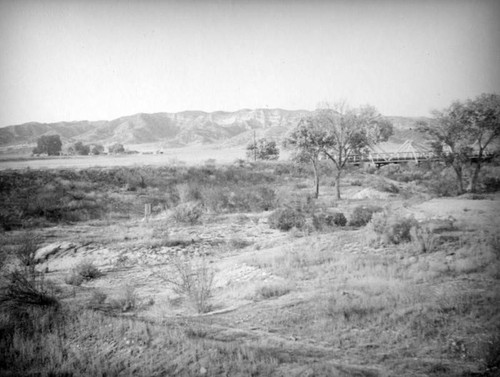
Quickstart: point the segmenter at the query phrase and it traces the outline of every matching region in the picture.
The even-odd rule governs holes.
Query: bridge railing
[[[394,152],[392,153],[385,152],[381,153],[371,153],[367,155],[353,155],[349,157],[349,162],[353,163],[364,162],[386,162],[386,163],[402,161],[408,161],[413,160],[417,161],[430,159],[436,157],[434,153],[430,152]]]
[[[380,153],[372,153],[365,155],[353,155],[349,157],[348,162],[353,163],[369,162],[381,164],[395,162],[414,161],[418,162],[419,161],[436,159],[439,157],[433,152],[391,152],[393,153],[385,152]],[[482,158],[485,159],[490,158],[496,154],[488,151],[489,152],[483,152]],[[479,157],[479,153],[475,153],[470,156],[471,161],[472,160]]]

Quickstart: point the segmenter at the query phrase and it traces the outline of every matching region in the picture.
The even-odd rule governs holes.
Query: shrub
[[[381,212],[383,208],[376,206],[356,206],[352,214],[349,221],[349,225],[352,226],[358,227],[367,225],[371,220],[374,213]]]
[[[177,223],[181,223],[193,225],[199,223],[203,212],[203,208],[201,204],[197,202],[189,202],[185,203],[180,203],[173,211],[171,215],[171,219]]]
[[[65,278],[65,282],[68,284],[77,286],[81,285],[84,281],[89,280],[95,279],[102,276],[102,272],[93,264],[93,262],[87,260],[83,260],[73,268]]]
[[[34,273],[35,263],[35,255],[40,245],[41,241],[41,237],[29,232],[27,232],[22,235],[22,240],[21,244],[17,246],[14,250],[14,256],[18,259],[22,266],[26,267],[30,273]]]
[[[439,172],[435,170],[426,173],[424,183],[430,193],[438,197],[443,197],[456,196],[458,193],[458,187],[455,173],[449,168],[447,168]]]
[[[276,202],[276,194],[274,190],[268,187],[264,186],[259,186],[255,191],[256,194],[254,203],[252,207],[258,210],[263,210],[267,211],[271,209],[275,208]]]
[[[244,239],[238,238],[231,238],[228,242],[228,246],[232,248],[233,249],[242,249],[252,244],[250,241]]]
[[[399,188],[393,184],[379,177],[379,178],[373,181],[371,185],[373,188],[381,192],[395,193],[399,193]]]
[[[76,268],[76,270],[80,276],[81,276],[86,280],[91,280],[100,277],[102,274],[98,268],[93,264],[93,262],[86,260],[84,260],[78,264]]]
[[[211,306],[209,302],[212,296],[213,284],[215,273],[208,265],[204,258],[199,260],[189,259],[185,260],[181,258],[174,258],[169,269],[163,273],[159,274],[160,278],[172,287],[173,291],[178,294],[189,299],[189,300],[198,313],[205,313],[211,310]]]
[[[226,188],[212,186],[210,187],[203,188],[202,193],[203,202],[206,208],[211,211],[215,213],[220,213],[226,210],[230,207],[229,202],[230,204],[229,198],[230,194]]]
[[[321,230],[327,227],[341,226],[342,227],[347,224],[347,220],[344,214],[340,212],[335,212],[331,213],[324,213],[314,214],[312,219],[314,228],[317,230]]]
[[[485,177],[482,181],[484,189],[484,192],[490,193],[500,191],[500,178],[498,177],[493,177],[489,176],[491,177]]]
[[[431,252],[435,249],[437,239],[432,230],[428,224],[417,224],[411,228],[410,233],[412,240],[416,246],[417,250],[422,253]]]
[[[138,296],[136,290],[133,286],[127,285],[121,289],[118,297],[116,299],[112,300],[110,304],[112,308],[120,311],[125,312],[136,310],[139,306],[139,301]]]
[[[53,286],[45,281],[43,274],[39,273],[33,274],[24,270],[15,270],[7,275],[6,283],[2,290],[2,294],[0,296],[0,303],[13,308],[18,308],[26,306],[36,306],[43,307],[58,306],[59,302],[54,293]]]
[[[410,217],[403,217],[397,214],[388,214],[384,212],[373,213],[371,221],[372,227],[375,232],[382,236],[384,242],[386,243],[399,244],[405,242],[410,242],[412,238],[410,232],[412,228],[416,226],[417,223],[415,219]]]
[[[198,184],[191,183],[185,183],[177,185],[177,188],[181,202],[193,202],[198,201],[202,199],[202,191]]]
[[[257,299],[267,299],[271,298],[278,297],[288,294],[291,290],[289,286],[282,283],[281,284],[277,283],[273,283],[269,284],[263,285],[257,288],[255,294]]]
[[[274,229],[278,229],[282,231],[287,231],[295,227],[295,228],[300,229],[305,225],[306,219],[305,215],[300,211],[290,208],[283,208],[275,210],[269,217],[268,220],[270,227]]]
[[[107,297],[106,293],[100,290],[94,290],[87,304],[88,309],[97,309],[101,307],[104,303],[106,301]]]

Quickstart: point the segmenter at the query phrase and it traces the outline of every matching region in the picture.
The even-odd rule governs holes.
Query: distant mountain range
[[[157,143],[158,147],[169,148],[200,144],[216,144],[226,147],[245,145],[252,140],[255,131],[257,138],[263,137],[280,142],[288,130],[295,126],[302,117],[311,112],[303,110],[261,109],[243,109],[235,112],[217,112],[189,111],[174,113],[135,114],[108,121],[83,121],[48,123],[33,122],[0,128],[0,147],[4,152],[30,148],[35,145],[38,138],[43,135],[56,134],[60,135],[64,147],[79,141],[88,144],[96,144],[109,145],[115,143],[120,143],[126,146]],[[415,132],[416,121],[427,119],[422,117],[417,118],[401,117],[385,117],[393,122],[396,131],[393,137],[395,142],[403,142],[408,139],[421,139],[422,136]]]

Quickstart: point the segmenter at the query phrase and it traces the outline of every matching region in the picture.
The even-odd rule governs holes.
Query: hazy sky
[[[452,100],[470,98],[484,92],[500,93],[500,1],[417,1],[405,0],[371,1],[367,0],[341,1],[132,1],[90,0],[48,1],[0,0],[0,126],[36,121],[44,122],[109,119],[141,112],[175,112],[189,109],[209,111],[254,108],[314,109],[319,102],[346,99],[351,105],[372,104],[384,115],[426,116],[431,109],[446,107]]]

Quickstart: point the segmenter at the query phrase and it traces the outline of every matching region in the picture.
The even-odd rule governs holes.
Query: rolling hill
[[[233,147],[247,144],[253,137],[255,131],[257,138],[263,137],[280,142],[290,128],[297,124],[300,118],[308,114],[306,110],[260,109],[244,109],[234,112],[217,112],[189,111],[174,113],[135,114],[108,121],[83,121],[48,123],[33,122],[0,128],[0,149],[11,151],[32,148],[38,138],[43,135],[54,134],[60,135],[64,146],[80,141],[84,143],[109,145],[115,143],[121,143],[125,145],[154,144],[163,147],[180,147],[200,144],[204,145],[217,144],[223,147]],[[421,139],[421,135],[414,131],[415,122],[426,118],[387,117],[395,126],[395,134],[393,138],[395,142],[403,142],[408,139]]]

